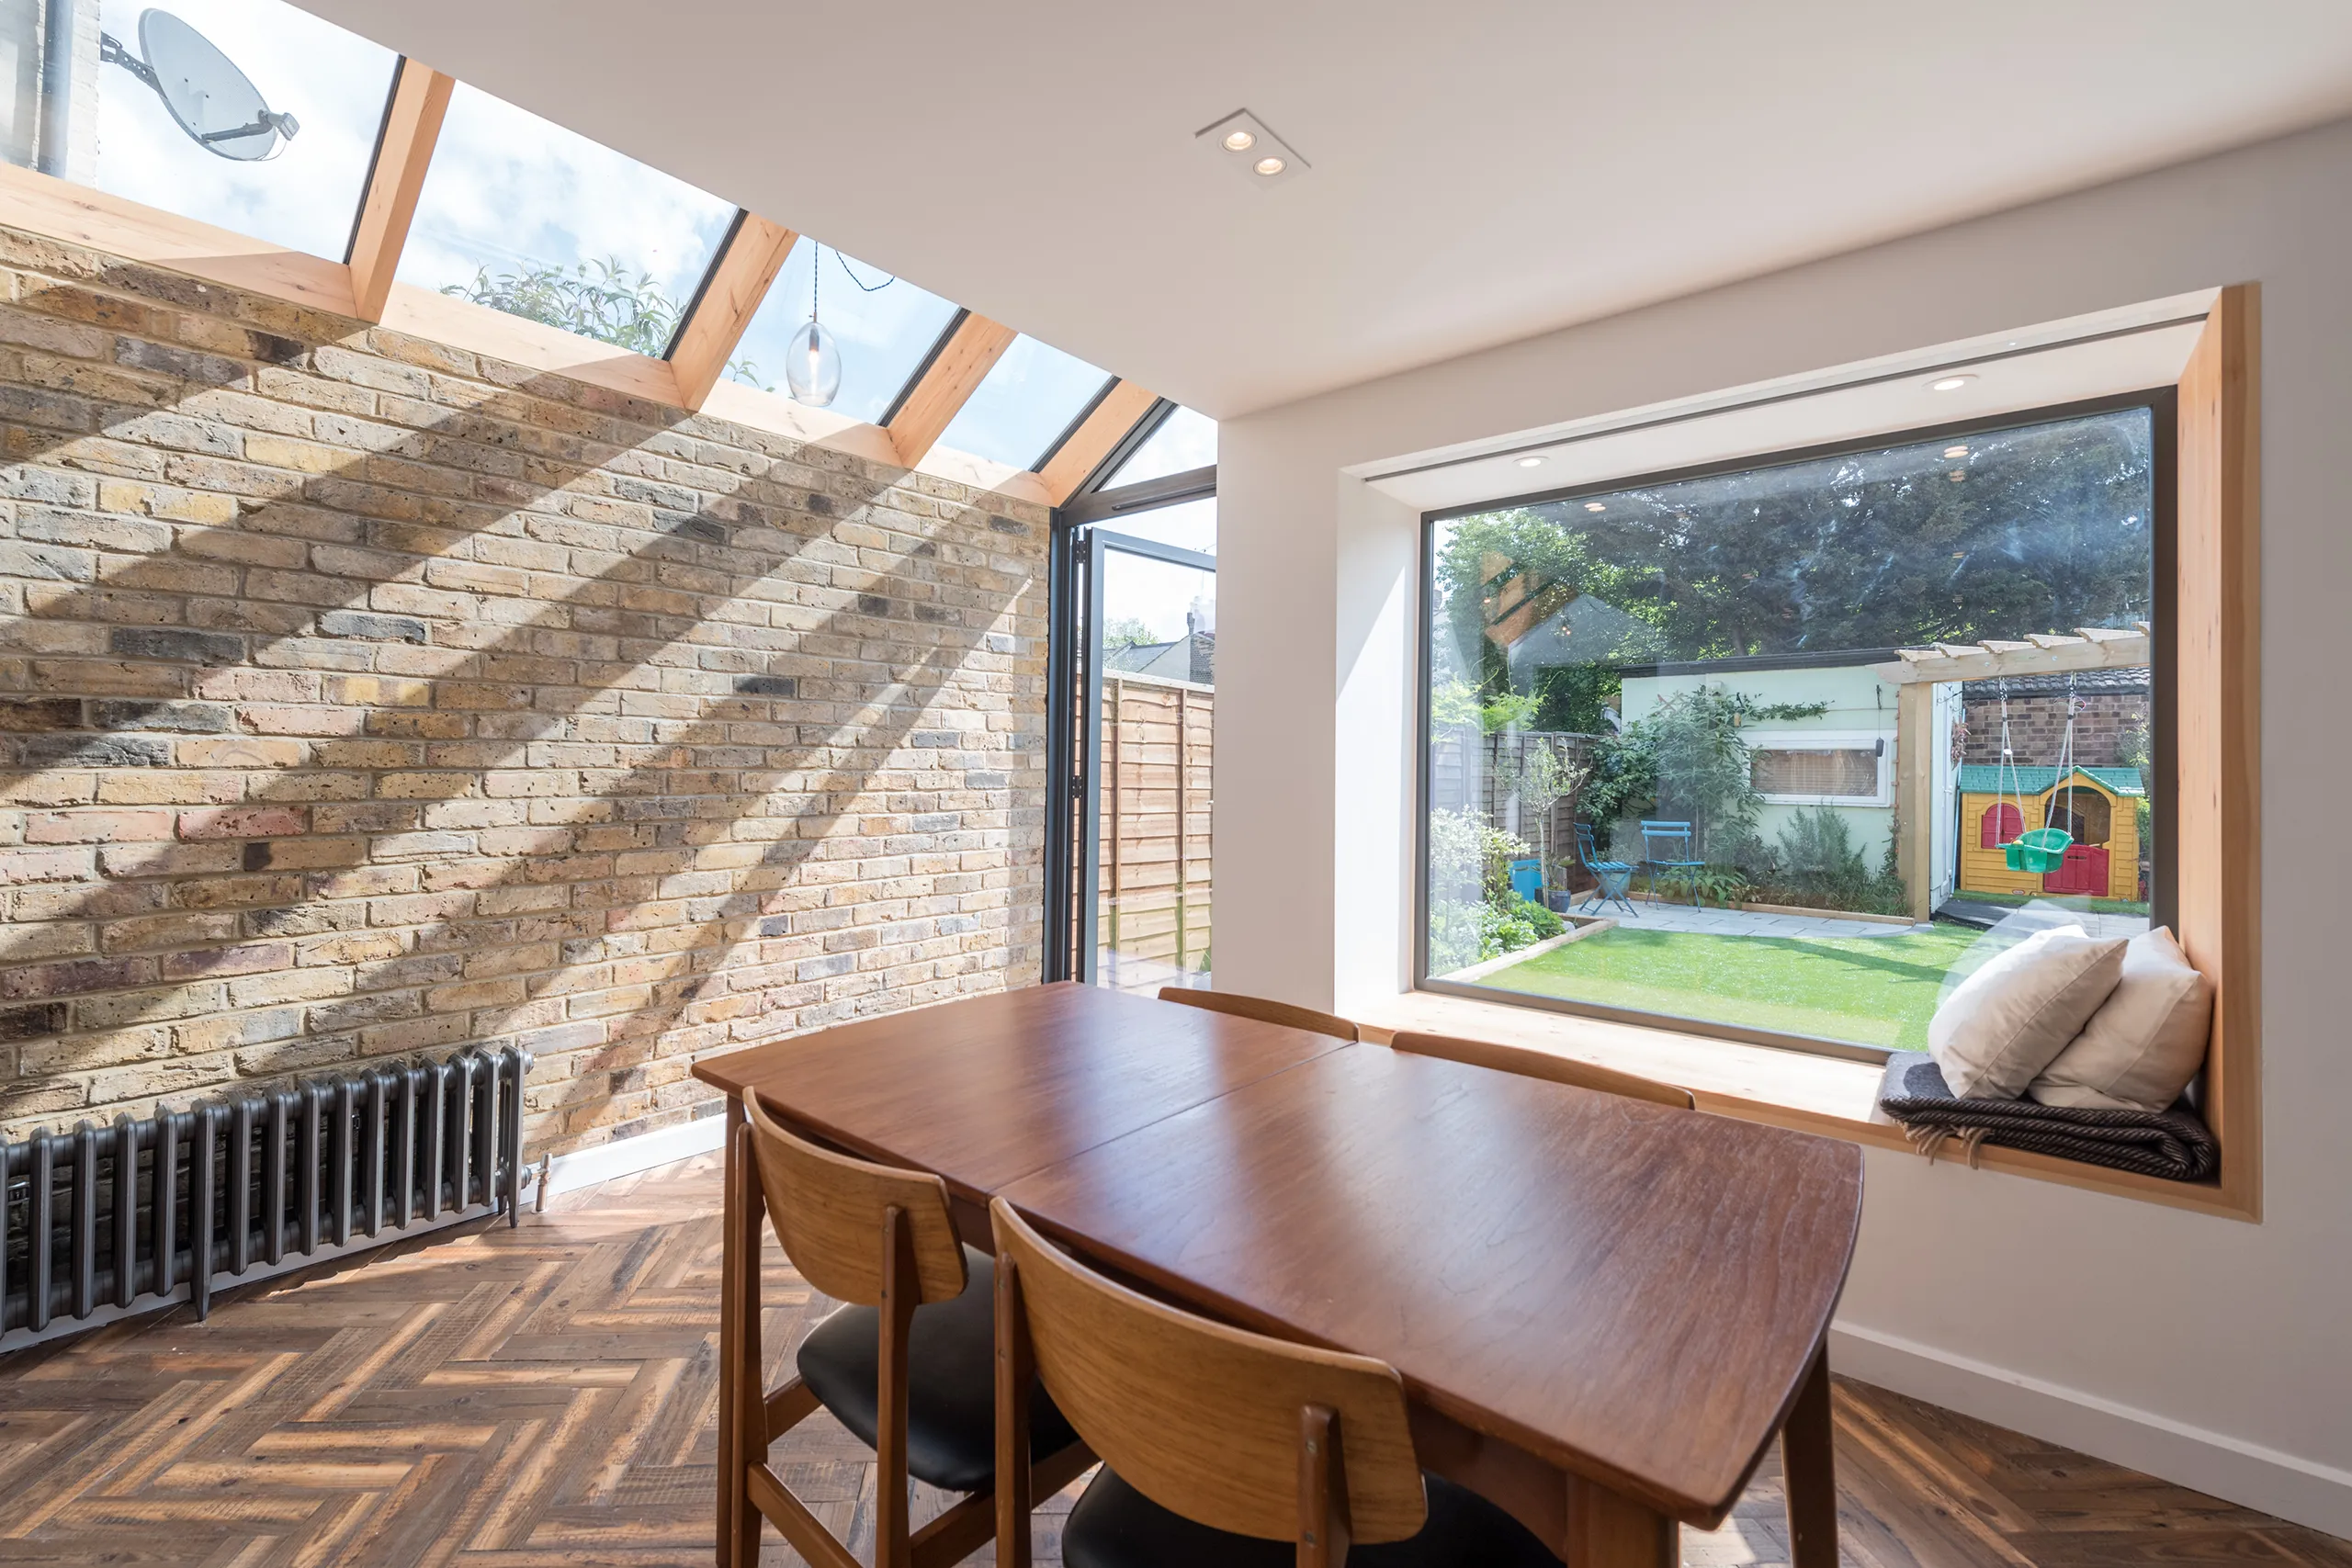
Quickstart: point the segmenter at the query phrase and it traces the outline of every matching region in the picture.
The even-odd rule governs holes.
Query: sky
[[[1186,616],[1197,599],[1204,601],[1213,617],[1216,591],[1216,573],[1113,550],[1106,553],[1103,581],[1104,622],[1107,627],[1138,620],[1148,629],[1153,641],[1170,641],[1187,631]]]
[[[155,93],[118,65],[100,67],[96,184],[101,190],[336,261],[343,261],[390,86],[394,54],[277,0],[175,0],[168,9],[204,34],[243,71],[273,111],[293,113],[300,129],[277,157],[255,163],[236,162],[204,150],[184,134]],[[141,6],[133,0],[103,0],[100,26],[136,54]],[[87,134],[86,125],[75,125],[69,136]]]
[[[585,262],[614,261],[633,274],[650,274],[670,299],[682,304],[693,296],[734,218],[732,204],[462,83],[454,93],[396,276],[401,281],[431,288],[472,282],[481,267],[500,274],[550,263],[569,271]]]
[[[1110,379],[1106,372],[1024,334],[1016,339],[943,433],[940,442],[950,448],[1024,469],[1031,468]]]
[[[1179,406],[1109,479],[1104,489],[1139,482],[1216,464],[1217,450],[1216,423],[1187,408]]]

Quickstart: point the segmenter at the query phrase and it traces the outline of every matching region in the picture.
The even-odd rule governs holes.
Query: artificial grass
[[[1483,977],[1478,984],[1505,989],[1898,1049],[1925,1049],[1927,1031],[1947,974],[1984,933],[1952,924],[1883,936],[1837,939],[1750,937],[1641,930],[1624,925],[1570,942]]]

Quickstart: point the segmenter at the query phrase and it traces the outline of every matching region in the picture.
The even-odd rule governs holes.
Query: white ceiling
[[[1934,7],[1874,0],[1645,0],[1189,1],[1147,6],[1065,0],[814,6],[738,0],[300,0],[307,8],[1219,418],[2352,113],[2352,5],[2343,0],[1994,0]],[[1311,162],[1309,174],[1259,190],[1193,141],[1194,130],[1246,106]]]

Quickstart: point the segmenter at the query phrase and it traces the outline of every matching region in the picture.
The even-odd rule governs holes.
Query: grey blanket
[[[1978,1143],[1993,1144],[2178,1180],[2204,1180],[2218,1169],[2218,1145],[2209,1127],[2183,1103],[2165,1112],[2049,1106],[2029,1100],[1962,1099],[1952,1094],[1935,1061],[1924,1053],[1895,1053],[1887,1063],[1880,1096],[1881,1110],[1905,1127],[1911,1140],[1932,1156],[1947,1140],[1958,1142],[1972,1156]]]

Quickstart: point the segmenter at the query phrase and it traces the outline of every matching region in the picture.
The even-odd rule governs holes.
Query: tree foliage
[[[2153,607],[2153,431],[2146,411],[2130,410],[1974,436],[1783,464],[1468,517],[1447,525],[1439,539],[1433,648],[1440,673],[1487,690],[1532,685],[1554,716],[1589,720],[1600,705],[1596,684],[1511,680],[1508,652],[1487,630],[1509,613],[1538,625],[1585,594],[1630,617],[1631,630],[1570,661],[1602,666],[2004,638],[2147,619]]]
[[[557,265],[533,265],[496,275],[482,267],[471,284],[448,285],[442,292],[653,357],[666,354],[683,315],[683,305],[670,298],[650,272],[634,276],[615,259],[583,261],[569,271]]]

